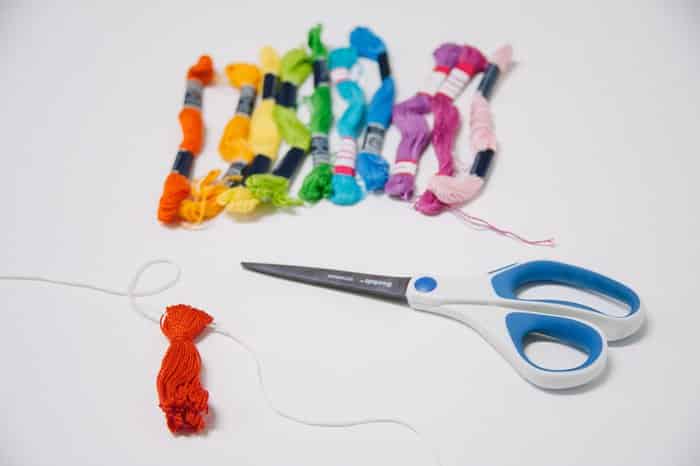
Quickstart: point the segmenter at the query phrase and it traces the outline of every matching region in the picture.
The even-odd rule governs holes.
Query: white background
[[[143,301],[154,309],[182,301],[205,309],[259,351],[273,403],[290,414],[330,421],[368,417],[398,417],[416,426],[439,451],[444,465],[624,465],[699,465],[700,372],[698,368],[698,198],[700,95],[700,8],[694,1],[569,3],[433,2],[249,2],[241,0],[205,5],[201,2],[82,4],[24,3],[0,2],[0,72],[2,145],[0,274],[34,274],[124,288],[138,264],[155,257],[170,257],[183,267],[184,278],[175,290]],[[387,41],[401,101],[414,93],[432,64],[431,50],[443,41],[469,42],[489,52],[506,41],[512,42],[518,66],[502,79],[492,101],[501,150],[485,193],[466,210],[531,237],[557,237],[557,249],[528,247],[491,233],[472,230],[448,215],[427,219],[401,203],[373,195],[352,209],[327,203],[242,224],[223,216],[202,232],[163,228],[155,219],[155,206],[181,136],[176,117],[181,105],[184,73],[202,51],[211,54],[219,68],[231,61],[256,61],[259,48],[268,43],[282,51],[303,43],[309,26],[323,20],[329,44],[343,45],[352,26],[365,23]],[[333,430],[300,426],[275,416],[264,403],[250,356],[233,342],[211,334],[199,341],[213,413],[207,435],[173,438],[156,404],[155,377],[167,343],[157,327],[133,314],[124,298],[33,283],[2,282],[0,338],[0,464],[21,465],[430,465],[429,447],[404,428],[388,425]],[[401,275],[422,271],[470,275],[519,260],[543,257],[577,263],[621,279],[641,292],[650,322],[632,341],[610,347],[610,369],[591,387],[559,393],[542,391],[523,381],[476,333],[454,322],[368,299],[286,282],[244,272],[240,260],[261,260]],[[224,84],[204,92],[207,145],[196,165],[196,175],[223,165],[216,151],[221,130],[232,114],[238,94]],[[376,66],[364,63],[367,94],[376,87]],[[429,150],[421,167],[421,186],[436,165]],[[399,134],[391,129],[384,153],[393,157]],[[465,95],[457,105],[465,115],[469,99]],[[458,151],[468,152],[464,129]]]

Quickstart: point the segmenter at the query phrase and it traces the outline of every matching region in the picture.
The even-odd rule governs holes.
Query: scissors
[[[515,263],[469,279],[439,276],[427,274],[410,277],[387,276],[317,268],[259,263],[241,262],[245,269],[291,280],[389,300],[405,304],[414,309],[444,316],[468,325],[475,330],[502,355],[523,378],[536,386],[548,389],[564,389],[586,384],[601,375],[607,360],[607,342],[625,338],[635,333],[642,325],[644,316],[639,297],[632,289],[613,279],[587,269],[555,261],[538,260],[522,263]],[[526,299],[518,297],[518,291],[524,287],[538,284],[556,284],[589,292],[625,305],[628,314],[621,316],[610,315],[581,303],[556,299]],[[578,349],[586,353],[587,359],[576,367],[565,369],[547,369],[533,362],[524,352],[527,336],[538,335]]]

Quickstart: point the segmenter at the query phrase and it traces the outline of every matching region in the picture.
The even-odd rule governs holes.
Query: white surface
[[[699,6],[691,0],[626,4],[457,2],[447,5],[358,2],[347,8],[331,2],[282,4],[237,1],[205,6],[193,1],[160,5],[64,5],[5,2],[0,6],[3,155],[1,273],[27,273],[124,287],[139,264],[155,257],[168,256],[182,265],[185,277],[176,290],[144,301],[155,308],[182,301],[207,309],[261,353],[271,398],[287,412],[324,421],[372,416],[399,417],[415,425],[439,449],[443,464],[636,465],[694,465],[700,463],[700,373],[697,369],[698,214]],[[354,208],[339,208],[328,203],[239,225],[224,217],[200,232],[165,229],[155,221],[155,205],[180,137],[176,116],[181,104],[184,71],[202,51],[210,52],[219,67],[231,60],[256,60],[258,48],[267,42],[282,50],[303,42],[308,27],[318,19],[325,21],[329,43],[343,44],[351,27],[361,22],[375,28],[388,42],[401,100],[421,85],[431,64],[430,52],[441,40],[468,41],[489,51],[509,40],[519,63],[495,91],[493,107],[502,148],[485,194],[467,210],[532,237],[555,235],[561,245],[553,250],[526,247],[493,234],[470,230],[448,216],[424,218],[403,205],[374,195]],[[155,377],[167,343],[157,327],[129,311],[125,298],[28,283],[2,283],[0,338],[0,463],[4,465],[94,464],[111,465],[429,465],[430,455],[411,433],[394,426],[322,429],[299,426],[274,416],[263,403],[251,358],[232,342],[211,334],[199,341],[213,413],[207,436],[171,438],[157,405]],[[317,265],[385,273],[433,270],[449,274],[480,272],[521,259],[556,258],[601,271],[632,285],[642,296],[651,321],[639,338],[611,346],[609,366],[600,383],[574,392],[550,393],[526,384],[478,335],[454,322],[380,302],[253,275],[239,268],[240,259]],[[215,152],[219,136],[234,107],[237,96],[228,86],[205,91],[205,116],[210,135],[196,173],[223,166]],[[423,184],[435,163],[430,151],[420,169]],[[392,128],[385,149],[391,154],[399,138]]]

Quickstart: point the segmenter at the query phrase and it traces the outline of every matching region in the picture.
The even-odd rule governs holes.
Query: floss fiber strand
[[[297,94],[298,87],[308,78],[312,71],[312,65],[310,57],[303,48],[296,48],[287,52],[283,57],[280,64],[280,76],[281,84],[276,96],[276,103],[273,110],[273,115],[281,135],[285,142],[291,147],[275,168],[271,174],[259,174],[251,176],[247,179],[246,185],[255,198],[264,203],[269,203],[276,207],[287,207],[301,205],[301,201],[291,198],[288,194],[290,181],[297,171],[310,147],[311,134],[309,130],[298,118],[296,114]]]
[[[416,95],[394,106],[392,118],[394,125],[400,130],[401,138],[396,152],[395,163],[392,167],[390,176],[385,186],[385,192],[393,197],[405,200],[412,199],[415,187],[415,177],[419,160],[431,138],[431,131],[425,116],[432,111],[432,103],[434,96],[450,71],[457,63],[461,50],[459,45],[451,43],[444,43],[433,52],[435,65],[423,87]]]
[[[311,140],[310,151],[313,163],[313,169],[305,178],[298,196],[306,202],[314,203],[324,198],[330,197],[332,190],[331,186],[333,174],[329,144],[329,134],[333,121],[331,92],[327,61],[328,57],[328,51],[321,38],[322,26],[318,25],[309,30],[308,36],[308,45],[311,51],[313,61],[314,91],[310,99],[311,109],[311,117],[309,127],[311,134]]]
[[[367,112],[367,124],[362,145],[356,161],[357,171],[363,181],[367,191],[379,191],[383,189],[389,176],[389,163],[381,156],[386,132],[390,124],[395,95],[395,87],[389,63],[386,45],[383,40],[366,27],[357,27],[351,32],[350,39],[351,46],[357,50],[359,56],[372,60],[378,63],[381,81],[380,86],[371,99]]]
[[[460,115],[458,110],[452,102],[462,93],[473,76],[484,71],[488,64],[487,60],[477,48],[466,45],[461,50],[458,62],[441,86],[434,99],[432,105],[435,117],[432,141],[438,161],[438,175],[452,176],[454,172],[454,144],[460,125]],[[419,198],[415,204],[416,210],[427,215],[435,215],[445,210],[448,206],[439,200],[431,190],[427,189]]]
[[[356,64],[358,57],[355,48],[348,47],[333,50],[329,56],[329,66],[331,79],[338,92],[347,104],[346,108],[337,123],[337,131],[341,138],[340,147],[336,154],[332,182],[332,195],[330,200],[337,205],[354,205],[363,198],[363,193],[355,178],[355,161],[357,152],[356,139],[364,125],[366,108],[363,91],[350,75],[351,68]]]
[[[281,141],[281,137],[273,116],[280,64],[280,58],[276,50],[268,46],[262,49],[260,53],[260,63],[263,74],[261,96],[261,102],[254,110],[251,118],[249,140],[248,140],[251,151],[256,154],[249,165],[244,168],[242,174],[242,184],[228,189],[220,194],[217,198],[217,203],[224,206],[228,212],[234,215],[248,215],[256,209],[260,201],[254,197],[245,184],[250,176],[267,173],[276,159]]]
[[[110,295],[127,297],[132,311],[154,324],[159,324],[170,345],[162,362],[156,385],[160,407],[164,411],[168,428],[175,434],[200,433],[205,427],[205,417],[208,411],[208,394],[200,383],[201,359],[192,342],[207,328],[213,333],[222,336],[235,343],[249,354],[255,363],[256,377],[267,408],[280,417],[301,425],[320,428],[351,428],[368,425],[386,424],[398,426],[411,432],[429,451],[433,464],[440,466],[441,462],[436,449],[418,429],[401,419],[381,417],[338,421],[324,421],[308,419],[290,414],[279,408],[272,402],[264,379],[261,358],[251,345],[226,328],[214,322],[211,316],[205,312],[188,305],[169,306],[164,313],[144,308],[138,303],[136,298],[154,296],[173,288],[181,279],[181,269],[177,264],[167,259],[155,259],[145,263],[138,268],[125,291],[97,286],[87,283],[53,279],[38,276],[18,275],[0,275],[0,281],[20,281],[51,284],[71,288],[82,288]],[[168,265],[174,268],[176,273],[173,279],[153,289],[141,290],[139,285],[144,274],[153,267],[159,265]]]
[[[159,204],[157,215],[158,220],[165,224],[174,224],[180,221],[179,211],[180,205],[190,194],[190,186],[189,179],[194,158],[200,153],[203,145],[204,129],[201,111],[202,107],[202,95],[203,87],[211,84],[214,78],[213,62],[209,56],[204,55],[199,58],[198,62],[189,69],[187,75],[186,90],[183,108],[179,115],[179,119],[183,136],[171,173],[166,178]]]

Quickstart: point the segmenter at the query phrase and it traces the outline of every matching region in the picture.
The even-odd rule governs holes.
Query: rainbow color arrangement
[[[188,73],[185,107],[179,116],[185,137],[172,172],[168,177],[158,211],[158,219],[165,224],[198,224],[215,217],[224,210],[239,220],[254,214],[315,204],[324,199],[341,206],[355,205],[371,193],[385,193],[396,200],[412,202],[416,211],[429,216],[450,212],[478,229],[489,229],[529,244],[552,246],[552,240],[530,241],[459,210],[481,192],[497,147],[492,116],[488,100],[499,77],[506,73],[512,60],[512,49],[508,44],[498,48],[488,60],[477,47],[452,43],[442,44],[433,51],[435,65],[425,85],[412,97],[395,105],[396,91],[386,42],[368,27],[356,27],[350,32],[348,45],[329,51],[322,37],[322,25],[316,25],[307,32],[307,47],[292,48],[281,57],[269,46],[260,51],[260,64],[234,63],[225,67],[224,72],[231,86],[238,91],[239,98],[235,113],[224,129],[218,148],[221,158],[230,165],[223,175],[217,168],[198,181],[189,181],[192,164],[203,144],[203,126],[201,114],[202,88],[212,82],[214,75],[211,59],[205,55]],[[471,102],[469,114],[471,164],[461,163],[455,145],[461,122],[460,112],[455,102],[478,73],[484,75]],[[422,154],[432,142],[439,168],[429,180],[424,191],[416,196],[416,175]],[[372,91],[368,104],[355,68],[362,59],[377,63],[380,85]],[[385,138],[393,123],[401,137],[391,166],[383,156]],[[313,166],[302,182],[297,197],[290,194],[294,180],[309,153]],[[299,97],[299,90],[313,74],[313,91],[309,97]],[[307,125],[300,119],[297,110],[300,103],[309,105],[310,117]],[[332,89],[336,91],[343,110],[334,116]],[[283,141],[287,150],[277,163],[277,154]],[[434,128],[430,128],[427,117],[434,114]],[[271,206],[263,211],[258,208],[263,205]]]

